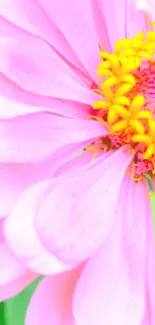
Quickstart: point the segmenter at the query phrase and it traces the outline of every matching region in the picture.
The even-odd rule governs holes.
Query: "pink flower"
[[[84,67],[77,55],[57,27],[50,23],[51,29],[49,34],[49,19],[38,3],[34,3],[35,15],[32,15],[32,1],[27,1],[0,2],[0,73],[0,193],[1,200],[0,209],[0,218],[5,225],[6,216],[10,215],[14,206],[24,191],[38,182],[50,179],[58,167],[72,157],[95,138],[103,134],[102,125],[95,121],[90,121],[88,117],[91,105],[97,96],[90,91],[93,80]],[[0,282],[3,286],[3,291],[17,278],[23,285],[18,285],[18,289],[13,291],[12,286],[10,292],[4,295],[1,290],[0,300],[16,293],[24,287],[22,277],[26,278],[25,285],[28,283],[27,279],[30,274],[30,280],[35,272],[52,274],[71,267],[64,264],[48,253],[38,240],[36,246],[37,260],[32,263],[32,272],[27,271],[27,267],[16,260],[12,262],[13,257],[8,258],[9,253],[3,251],[4,243],[0,243],[1,252],[0,257],[0,265],[3,264],[2,273],[7,266],[4,262],[4,255],[10,265],[14,263],[17,269],[9,267],[10,271],[5,279],[0,273]],[[60,57],[52,45],[53,36],[59,47],[59,38],[65,47],[66,55],[71,58],[66,65],[66,57]],[[10,15],[10,5],[12,9],[12,15]],[[58,77],[57,71],[58,67],[60,72]],[[68,79],[64,78],[66,73]],[[0,228],[1,236],[3,232]]]
[[[9,213],[18,198],[24,190],[39,181],[49,179],[60,165],[78,152],[93,139],[103,134],[103,127],[95,121],[88,120],[91,105],[97,96],[90,90],[93,80],[82,63],[78,54],[67,39],[47,14],[54,12],[51,4],[43,2],[41,6],[38,2],[26,1],[12,1],[0,2],[0,59],[0,108],[0,174],[1,178],[0,189],[1,199],[3,203],[0,207],[0,216],[3,217]],[[94,31],[95,50],[94,57],[96,61],[98,48]],[[10,5],[13,9],[10,16]],[[90,69],[92,61],[93,57],[89,63]],[[68,57],[68,65],[66,61]],[[94,69],[96,65],[94,61]]]
[[[14,205],[5,223],[5,237],[14,254],[30,269],[49,276],[39,285],[30,305],[26,321],[28,325],[46,323],[77,325],[116,324],[151,325],[155,322],[154,301],[154,247],[151,209],[147,198],[148,190],[144,177],[146,172],[153,177],[154,133],[153,106],[148,106],[154,97],[152,79],[147,80],[148,93],[142,92],[141,74],[144,70],[143,55],[149,62],[149,78],[152,77],[153,66],[151,52],[154,47],[154,34],[148,34],[148,39],[143,44],[143,35],[139,34],[132,42],[116,43],[115,56],[110,56],[102,50],[112,51],[115,41],[135,36],[138,31],[152,29],[149,4],[139,1],[137,5],[145,14],[140,14],[132,1],[113,1],[111,8],[106,1],[93,0],[83,2],[67,0],[35,2],[23,1],[15,1],[11,15],[8,11],[10,0],[0,5],[4,19],[4,32],[17,40],[3,39],[1,45],[3,58],[1,70],[11,81],[23,89],[22,96],[28,91],[29,97],[21,97],[23,102],[28,98],[30,104],[35,103],[44,97],[44,106],[49,108],[47,102],[50,96],[51,112],[67,116],[63,117],[51,115],[54,126],[64,125],[51,130],[60,135],[60,145],[52,138],[54,150],[61,148],[65,152],[69,144],[75,149],[86,148],[82,156],[63,165],[54,172],[55,178],[46,178],[26,189]],[[97,64],[97,48],[99,43],[101,48],[100,56],[104,59],[98,70],[103,83],[103,88],[98,89],[104,97],[95,96],[91,90],[94,86]],[[32,158],[25,161],[34,161],[50,156],[51,151],[43,143],[42,150],[38,152],[33,143]],[[100,114],[91,113],[106,126],[87,119],[91,103]],[[91,163],[88,143],[92,145],[94,150],[99,153]],[[33,116],[47,116],[47,108],[44,113],[34,113],[33,104],[29,112]],[[78,114],[78,103],[82,103],[83,113]],[[62,274],[49,277],[54,272],[67,271]],[[131,170],[130,177],[126,175],[129,166]],[[84,262],[83,270],[76,268]],[[112,75],[112,79],[107,79],[103,77]],[[26,106],[22,114],[27,113]],[[141,150],[141,141],[145,148]],[[141,153],[142,160],[138,158]],[[139,182],[139,177],[144,180]],[[52,108],[55,102],[55,110]],[[30,144],[32,136],[30,132]]]
[[[63,324],[67,323],[66,317],[74,317],[76,325],[87,324],[102,324],[103,320],[108,324],[114,324],[116,320],[122,325],[128,320],[134,324],[141,325],[144,318],[154,317],[154,285],[154,254],[152,220],[148,199],[143,198],[148,191],[146,186],[140,182],[136,184],[124,174],[131,157],[121,150],[106,157],[104,162],[102,155],[92,163],[86,164],[86,160],[90,158],[89,153],[81,160],[80,156],[75,163],[85,165],[63,177],[59,177],[48,183],[40,185],[40,192],[38,196],[38,186],[34,187],[33,192],[27,191],[18,202],[6,223],[5,233],[9,244],[17,256],[31,269],[40,268],[41,272],[47,274],[53,273],[54,264],[50,271],[48,260],[42,257],[43,267],[41,263],[38,235],[41,241],[51,254],[71,268],[75,267],[89,257],[81,274],[77,276],[74,288],[71,281],[74,273],[63,273],[64,288],[62,288],[61,275],[56,275],[57,283],[54,278],[47,277],[39,287],[32,298],[32,302],[29,307],[26,325],[35,322],[40,325],[45,314],[47,318],[47,323],[56,318],[54,325],[59,323],[59,316]],[[57,299],[51,300],[51,296],[55,295],[57,291]],[[30,234],[24,239],[25,229]],[[39,307],[45,303],[44,311]],[[72,295],[68,291],[71,285]],[[69,298],[69,307],[65,305]],[[47,291],[44,296],[42,290]],[[27,204],[30,199],[32,204]],[[57,268],[58,273],[62,270]],[[68,283],[66,288],[65,281]],[[67,313],[63,312],[67,309]]]

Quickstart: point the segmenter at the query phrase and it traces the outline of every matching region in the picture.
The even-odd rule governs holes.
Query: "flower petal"
[[[147,250],[148,242],[148,224],[149,210],[149,204],[148,200],[145,196],[147,193],[147,189],[145,181],[136,183],[131,180],[130,181],[132,184],[132,189],[130,197],[128,198],[129,194],[126,192],[126,196],[128,199],[128,204],[126,207],[126,218],[124,218],[124,227],[126,230],[126,237],[131,246],[134,247],[135,257],[135,264],[137,264],[140,269],[143,276],[145,279],[146,269]]]
[[[74,170],[78,169],[83,166],[88,164],[89,163],[93,160],[93,152],[90,150],[84,150],[82,151],[72,159],[66,162],[65,164],[61,165],[61,167],[56,170],[55,175],[56,176],[62,175],[68,173],[72,172],[70,171],[76,171]],[[100,154],[96,154],[96,159],[97,157]]]
[[[53,1],[43,0],[39,0],[40,5],[48,14],[53,24],[59,27],[59,28],[64,34],[68,42],[72,47],[82,63],[92,77],[95,78],[96,74],[96,70],[98,59],[98,44],[95,31],[90,1],[88,0],[81,2],[77,0],[74,1],[70,0],[62,1],[64,0]],[[70,10],[67,9],[70,8]]]
[[[30,272],[26,269],[26,267],[22,264],[13,256],[2,235],[2,228],[3,224],[1,222],[0,227],[0,279],[0,301],[4,300],[15,295],[25,287],[37,277],[36,273]]]
[[[125,28],[126,10],[125,6],[126,4],[124,0],[113,0],[112,5],[106,0],[91,0],[92,6],[94,10],[99,11],[99,14],[104,23],[103,24],[103,34],[105,33],[105,29],[104,26],[106,26],[107,31],[111,46],[112,46],[113,49],[114,47],[115,42],[123,38],[125,38]],[[105,44],[101,44],[104,48],[105,49],[107,44],[107,40]],[[102,28],[102,26],[99,27]]]
[[[16,278],[9,283],[5,285],[1,286],[0,287],[0,301],[3,301],[15,296],[28,286],[31,282],[35,280],[37,276],[36,274],[30,271],[28,271],[24,274],[22,275],[17,278]]]
[[[125,153],[124,149],[118,151],[109,157],[104,161],[104,156],[100,157],[93,162],[84,166],[84,167],[63,178],[57,179],[55,186],[52,185],[41,204],[36,217],[36,225],[40,238],[50,252],[54,253],[64,261],[73,263],[80,261],[90,256],[102,242],[111,229],[115,218],[116,210],[116,205],[119,189],[126,169],[132,158]]]
[[[44,39],[58,51],[67,59],[85,72],[87,69],[92,71],[92,67],[96,69],[94,60],[97,60],[98,48],[97,40],[95,36],[90,2],[87,0],[83,4],[78,1],[74,1],[74,5],[71,0],[66,0],[65,4],[62,0],[57,3],[53,1],[41,1],[33,2],[30,0],[6,0],[5,3],[0,3],[0,12],[5,21],[3,28],[3,30],[8,23],[8,21],[12,23],[12,33],[14,32],[15,26],[19,33],[24,30],[34,35]],[[9,8],[12,7],[12,12],[10,16]],[[87,47],[83,46],[87,43]],[[25,40],[26,36],[22,38]],[[93,78],[94,76],[94,69],[93,71]],[[91,35],[91,42],[90,39],[90,33]],[[76,21],[74,18],[76,15]],[[71,11],[68,10],[69,7]],[[89,55],[91,53],[94,55]]]
[[[80,119],[87,119],[91,112],[92,106],[78,102],[66,100],[62,100],[57,98],[52,97],[48,97],[36,95],[22,89],[4,76],[0,75],[0,118],[4,119],[33,113],[38,112],[42,112],[55,113],[64,116]]]
[[[107,25],[104,14],[102,4],[102,0],[91,0],[92,12],[93,17],[94,21],[94,25],[96,30],[96,36],[98,40],[99,45],[104,48],[105,51],[111,52],[112,48],[111,40],[109,38]]]
[[[136,0],[132,1],[127,1],[126,6],[126,13],[127,11],[126,20],[126,27],[125,25],[126,31],[126,37],[134,37],[136,36],[138,32],[143,31],[145,34],[147,30],[145,23],[144,14],[142,14],[142,11],[138,10],[137,6],[138,2],[137,0],[135,1]]]
[[[53,274],[61,272],[65,270],[70,269],[70,265],[65,264],[60,261],[54,256],[49,253],[42,245],[39,240],[35,231],[34,224],[34,219],[40,202],[46,194],[48,187],[48,181],[36,186],[31,188],[24,192],[23,196],[18,200],[11,213],[6,220],[4,226],[5,236],[8,243],[14,253],[28,268],[41,274]],[[27,232],[28,236],[24,236]]]
[[[155,253],[155,240],[154,217],[154,211],[151,209],[150,204],[150,198],[145,198],[146,205],[147,217],[147,229],[148,233],[147,240],[148,247],[147,252],[147,284],[148,292],[147,290],[148,297],[147,295],[148,301],[148,311],[150,322],[152,322],[153,325],[155,321],[155,311],[154,307],[155,301],[155,285],[154,287],[155,279],[155,257],[154,259]],[[154,197],[152,197],[153,206],[154,204]],[[155,187],[155,183],[154,181],[154,185]],[[145,192],[145,194],[149,194],[147,193]]]
[[[13,206],[22,193],[27,188],[38,181],[42,180],[47,179],[53,175],[55,167],[51,159],[50,159],[36,163],[22,164],[14,164],[10,163],[6,164],[0,164],[0,202],[1,200],[0,209],[0,218],[7,216],[10,212]]]
[[[2,95],[0,98],[0,118],[3,119],[7,118],[11,118],[22,115],[38,112],[43,112],[43,108],[38,106],[39,107],[35,106],[25,105],[14,100],[11,100],[7,98]],[[50,112],[50,109],[46,108],[46,112]]]
[[[18,41],[7,38],[0,38],[0,45],[1,50],[0,55],[0,71],[13,82],[24,89],[37,95],[47,96],[76,101],[88,104],[92,104],[96,96],[73,71],[56,53],[48,44],[40,40],[27,41],[22,44]]]
[[[145,312],[144,319],[142,325],[146,325],[153,324],[155,320],[154,304],[155,302],[154,296],[155,292],[155,288],[152,284],[155,280],[155,264],[154,260],[155,250],[153,229],[152,220],[152,213],[150,205],[150,200],[147,196],[148,192],[148,188],[145,182],[139,182],[136,184],[134,184],[132,192],[132,202],[129,207],[132,206],[132,211],[133,216],[129,215],[127,222],[127,227],[129,231],[128,238],[130,237],[130,247],[134,247],[135,257],[135,264],[137,264],[141,271],[143,278],[143,282],[146,288],[145,297]],[[128,207],[128,211],[130,210]]]
[[[24,191],[16,203],[14,199],[14,206],[5,221],[4,231],[7,242],[11,249],[18,258],[29,268],[39,273],[46,274],[52,274],[71,268],[71,265],[68,265],[60,261],[54,256],[46,251],[38,239],[34,225],[34,219],[38,208],[41,201],[44,197],[48,188],[49,181],[37,183]],[[62,167],[58,169],[59,162],[58,158],[54,163],[51,159],[52,169],[51,174],[60,175],[70,171],[74,168],[78,168],[82,166],[90,161],[92,155],[90,151],[85,151],[82,156],[78,157],[74,159],[75,163],[73,163],[73,159],[69,162],[65,163]],[[37,163],[31,166],[31,170],[35,175],[33,168],[39,172],[40,170]],[[9,194],[7,185],[6,196],[6,204],[8,204]],[[16,165],[18,170],[23,170],[20,165]],[[29,233],[29,237],[25,236],[25,232]],[[15,178],[18,176],[14,169]],[[9,180],[10,182],[10,177],[14,176],[8,174]],[[63,155],[63,159],[65,160],[65,155]],[[15,192],[13,186],[12,191]],[[62,152],[61,151],[60,156],[62,156]],[[47,172],[47,166],[45,167]],[[18,175],[20,179],[20,174],[18,174]]]
[[[50,178],[55,175],[60,175],[67,172],[67,169],[70,169],[74,167],[73,162],[73,157],[77,156],[81,150],[89,144],[89,141],[78,144],[72,144],[59,149],[47,159],[34,163],[0,163],[0,180],[1,178],[0,187],[0,196],[1,200],[0,209],[0,218],[3,218],[9,214],[10,214],[12,208],[16,201],[25,190],[29,187],[36,183]],[[92,152],[87,152],[88,154],[86,159],[91,161]],[[82,159],[82,165],[85,159],[86,158]],[[77,165],[77,159],[76,162]]]
[[[0,121],[0,162],[32,162],[43,159],[49,156],[58,149],[68,145],[80,143],[86,141],[92,141],[94,138],[99,137],[107,133],[107,131],[101,123],[91,120],[80,120],[65,118],[57,115],[38,113],[39,114],[28,115],[23,117],[19,117],[11,120],[6,120]]]
[[[130,201],[126,200],[126,194],[128,194],[128,180],[122,184],[122,185],[117,213],[117,218],[115,222],[115,226],[112,231],[107,240],[98,250],[87,263],[78,283],[75,291],[73,308],[76,325],[86,324],[91,325],[97,324],[100,325],[104,324],[113,325],[117,324],[122,325],[134,325],[141,324],[143,319],[145,304],[145,288],[140,268],[135,262],[135,254],[138,260],[138,256],[134,253],[134,247],[130,247],[130,241],[124,236],[127,232],[130,240],[130,233],[128,233],[128,229],[123,227],[122,224],[123,219],[126,215],[126,203],[128,209]]]
[[[49,325],[75,325],[72,314],[72,297],[74,290],[75,285],[80,273],[79,268],[78,270],[67,272],[51,277],[49,276],[46,278],[39,284],[32,297],[28,309],[25,322],[25,325],[40,325],[44,324]]]
[[[154,284],[155,278],[155,258],[154,260],[155,253],[154,236],[154,232],[152,235],[152,223],[150,223],[150,230],[148,238],[148,251],[147,270],[147,285],[149,289],[148,296],[148,309],[149,319],[152,321],[152,325],[154,323],[155,319],[155,312],[154,308],[155,298],[155,288]]]
[[[145,12],[146,16],[148,14],[153,22],[154,18],[155,20],[155,4],[153,0],[134,0],[135,5],[138,10],[142,13],[144,14]]]

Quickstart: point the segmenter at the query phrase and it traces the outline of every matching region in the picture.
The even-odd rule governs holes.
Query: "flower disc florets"
[[[146,173],[152,176],[155,171],[155,84],[155,63],[154,59],[155,49],[155,32],[149,31],[146,36],[141,32],[135,37],[131,39],[126,39],[116,42],[113,55],[100,49],[100,55],[101,63],[99,64],[97,72],[100,79],[100,89],[93,89],[100,94],[103,99],[94,103],[92,117],[98,120],[106,126],[109,131],[109,135],[99,140],[101,144],[100,149],[106,151],[118,149],[126,144],[136,153],[130,167],[134,173],[133,179],[137,180],[141,179]]]

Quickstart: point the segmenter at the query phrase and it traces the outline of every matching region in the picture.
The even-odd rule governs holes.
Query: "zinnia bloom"
[[[151,11],[154,7],[153,3],[142,2],[130,1],[113,1],[111,6],[104,0],[95,0],[82,2],[76,1],[41,1],[34,2],[16,1],[9,18],[8,6],[10,0],[1,5],[3,16],[14,25],[13,35],[18,41],[5,40],[3,50],[6,58],[3,73],[11,71],[12,81],[30,93],[45,97],[51,96],[61,99],[61,110],[55,111],[62,115],[67,103],[71,103],[69,126],[69,142],[74,148],[74,143],[83,143],[84,154],[57,169],[54,178],[36,184],[27,189],[14,205],[5,223],[5,236],[10,247],[26,266],[33,270],[38,268],[37,258],[41,256],[41,248],[51,253],[51,257],[62,263],[61,268],[75,268],[61,274],[47,277],[38,287],[29,307],[26,321],[27,325],[44,323],[87,325],[113,324],[151,325],[155,323],[154,299],[155,295],[154,283],[155,271],[152,214],[149,198],[146,197],[149,191],[146,179],[153,184],[155,147],[154,94],[155,68],[154,64],[155,38],[151,18]],[[73,101],[76,106],[78,101],[86,106],[90,121],[83,121],[84,116],[76,116]],[[23,43],[21,34],[26,29],[26,37],[30,37],[28,33],[38,37],[33,46],[30,40]],[[47,59],[44,46],[50,46],[51,60],[42,60],[43,56]],[[76,140],[73,142],[74,128],[79,123],[80,127]],[[40,272],[51,274],[45,262]],[[98,66],[97,48],[99,52],[101,61]],[[91,161],[91,149],[95,154]],[[82,134],[84,126],[87,137]],[[98,70],[99,80],[95,79]],[[63,138],[62,129],[58,130]],[[8,27],[5,20],[4,25]],[[43,37],[46,42],[42,42]]]
[[[38,3],[34,3],[35,8],[34,16],[39,20],[31,24],[32,1],[7,1],[0,3],[0,58],[0,151],[0,195],[1,199],[0,210],[0,217],[1,221],[0,228],[0,271],[0,300],[4,299],[15,294],[35,278],[37,274],[28,270],[25,265],[13,256],[3,235],[3,230],[6,219],[11,212],[14,205],[23,192],[37,182],[50,179],[58,167],[78,152],[92,140],[98,136],[102,135],[102,127],[98,122],[89,120],[88,115],[90,105],[95,99],[96,95],[89,91],[89,88],[84,86],[84,82],[80,86],[80,79],[72,69],[55,51],[52,47],[52,43],[48,43],[49,28],[48,19],[41,10]],[[37,272],[46,274],[58,272],[70,267],[59,261],[45,250],[38,240],[38,245],[35,246],[37,253],[37,258],[32,264],[32,269]],[[57,73],[58,64],[61,70],[68,75],[69,86],[65,85],[59,98],[59,79],[63,81],[63,76],[59,77],[54,87],[53,74]],[[66,90],[66,103],[61,100],[65,95]],[[92,83],[91,78],[87,78],[87,82]],[[13,10],[10,16],[10,5]],[[24,22],[25,18],[29,20]],[[82,121],[79,124],[80,117]]]

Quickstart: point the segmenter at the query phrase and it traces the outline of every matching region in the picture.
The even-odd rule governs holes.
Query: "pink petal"
[[[2,75],[0,75],[0,95],[1,93],[0,102],[0,118],[12,118],[18,116],[32,113],[37,112],[47,112],[59,114],[64,116],[71,117],[79,119],[87,119],[90,114],[91,110],[91,106],[78,102],[63,100],[57,98],[47,97],[35,95],[22,89]]]
[[[22,164],[14,164],[10,163],[4,164],[0,164],[0,196],[1,200],[0,209],[0,218],[5,216],[9,214],[12,208],[16,201],[25,189],[38,181],[42,180],[47,179],[52,176],[55,168],[52,164],[52,160],[49,159],[47,160],[36,163]]]
[[[24,89],[38,95],[49,96],[76,101],[88,104],[92,104],[95,100],[96,96],[83,82],[56,53],[48,44],[40,40],[25,42],[22,44],[18,41],[7,38],[1,38],[0,45],[1,49],[0,56],[0,71],[12,81]]]
[[[40,10],[38,5],[36,2],[19,0],[6,0],[5,3],[3,2],[0,3],[0,11],[3,18],[7,21],[13,23],[11,24],[16,26],[14,27],[19,27],[32,34],[38,36],[42,37],[43,35],[42,30],[48,33],[49,35],[47,25],[48,21],[45,17],[44,13]],[[10,14],[9,8],[11,7],[12,9],[12,14]],[[14,26],[12,26],[13,30]]]
[[[59,168],[56,170],[55,175],[56,176],[62,175],[68,173],[66,172],[71,173],[69,172],[74,171],[79,168],[85,165],[86,165],[92,161],[93,156],[93,152],[88,150],[83,150],[76,156],[75,156],[72,160],[68,161]],[[96,159],[97,157],[100,154],[97,154]]]
[[[148,188],[146,185],[145,181],[140,182],[136,183],[131,180],[127,180],[132,184],[130,185],[131,191],[125,194],[128,195],[128,204],[126,207],[126,218],[123,218],[124,222],[124,229],[126,229],[126,233],[124,235],[125,240],[123,244],[127,243],[128,252],[134,250],[135,258],[135,264],[140,271],[143,278],[143,282],[145,286],[145,313],[142,325],[148,325],[151,323],[152,315],[152,311],[154,310],[151,306],[151,301],[149,294],[149,288],[154,290],[152,284],[154,279],[151,279],[151,285],[149,285],[149,281],[147,278],[146,270],[149,266],[148,259],[148,252],[149,246],[152,250],[154,255],[154,247],[153,243],[151,239],[151,232],[149,226],[150,221],[152,217],[151,216],[150,201],[146,196],[148,193]],[[155,268],[155,263],[153,272],[153,267],[150,267],[154,274]],[[154,257],[151,257],[152,262]],[[130,253],[133,255],[133,252]]]
[[[26,317],[25,325],[44,325],[42,324],[51,325],[75,325],[72,314],[72,297],[74,290],[75,285],[80,273],[80,269],[71,272],[67,272],[54,276],[45,278],[38,286],[36,290],[31,299],[28,309]]]
[[[17,102],[19,101],[11,100],[3,96],[4,94],[0,97],[0,118],[3,119],[8,118],[12,118],[21,115],[33,113],[38,112],[43,112],[43,108],[41,107],[26,105],[25,105],[22,103]],[[46,108],[46,112],[50,112],[50,109]]]
[[[9,215],[5,221],[5,235],[7,242],[17,257],[25,263],[27,267],[39,273],[45,274],[49,274],[59,272],[65,269],[68,269],[72,266],[64,264],[60,261],[54,256],[48,253],[42,245],[39,240],[36,234],[34,226],[34,219],[38,208],[41,201],[44,197],[48,188],[48,181],[40,183],[28,188],[25,192],[23,188],[23,194],[16,203],[14,198],[14,207]],[[55,162],[53,160],[49,161],[49,165],[52,164],[51,173],[61,175],[62,174],[70,171],[74,168],[74,169],[79,167],[84,164],[88,163],[90,161],[92,154],[90,151],[85,151],[82,156],[75,158],[73,164],[73,159],[65,164],[60,168],[58,170],[59,163],[58,157],[56,157]],[[43,166],[37,166],[40,164],[29,164],[31,167],[31,172],[35,174],[33,168],[37,171],[44,170]],[[15,165],[19,171],[21,170],[25,174],[26,170],[22,169],[22,165]],[[6,204],[8,204],[7,200],[9,199],[8,187],[7,185],[6,194]],[[17,174],[14,169],[14,177],[20,176],[20,173]],[[13,175],[8,173],[8,182],[10,179]],[[15,190],[13,186],[11,194],[14,194]],[[25,237],[25,232],[30,235]],[[63,153],[63,158],[65,162],[65,156]],[[59,155],[62,157],[62,151]],[[47,170],[47,166],[45,165]],[[56,173],[55,172],[58,169]]]
[[[103,26],[106,25],[106,27],[109,39],[111,44],[113,48],[116,41],[126,37],[125,35],[126,11],[126,1],[122,0],[113,0],[111,6],[111,3],[106,0],[91,0],[94,10],[99,11],[100,18],[102,14],[103,23],[104,21]],[[107,40],[105,44],[101,44],[104,49],[107,45]],[[105,32],[104,26],[103,29],[103,36]],[[102,28],[102,26],[99,27]]]
[[[119,189],[126,169],[132,158],[125,153],[123,149],[113,154],[104,161],[104,155],[97,159],[92,163],[83,167],[62,179],[61,177],[57,179],[56,184],[52,184],[42,202],[38,211],[38,216],[36,216],[36,225],[40,238],[49,250],[61,258],[66,262],[78,262],[88,257],[102,242],[112,228],[116,212],[116,204],[118,197]]]
[[[66,8],[71,7],[72,4],[72,13],[76,11],[76,17],[77,19],[73,21],[74,14],[64,18],[68,23],[69,31],[69,35],[67,35],[65,29],[66,24],[61,28],[63,21],[63,15],[61,18],[61,25],[54,21],[56,16],[53,16],[53,11],[59,15],[61,14],[66,15],[66,10],[57,11],[63,6],[63,1],[58,7],[53,9],[53,5],[56,6],[52,2],[45,4],[44,1],[41,5],[38,1],[32,3],[32,0],[6,0],[6,3],[0,3],[0,11],[4,21],[1,27],[1,31],[2,35],[7,35],[15,37],[23,41],[29,36],[29,39],[35,35],[40,37],[46,40],[47,42],[64,56],[66,60],[80,68],[83,72],[87,73],[85,68],[80,60],[82,59],[80,55],[78,58],[77,46],[79,49],[79,44],[84,44],[89,33],[93,34],[93,26],[90,11],[90,18],[87,14],[88,25],[86,20],[85,13],[87,8],[84,8],[84,4],[81,5],[79,2],[73,4],[68,0],[68,3],[66,3]],[[97,44],[94,33],[94,43],[92,48],[97,48]],[[84,26],[82,26],[82,14],[84,14],[84,20],[83,22]],[[90,8],[89,2],[86,2],[86,7]],[[9,9],[11,5],[12,11],[11,16]],[[80,46],[82,51],[86,52],[87,47],[85,50]],[[70,28],[73,23],[74,21],[74,28]],[[13,23],[9,27],[9,22]],[[67,39],[70,35],[71,39]],[[74,34],[71,34],[71,29]],[[24,33],[25,30],[29,33]],[[88,60],[91,56],[86,59]],[[84,41],[81,43],[82,39]],[[79,32],[80,34],[78,38]]]
[[[34,35],[29,33],[23,29],[12,23],[10,19],[9,21],[9,16],[8,14],[6,18],[6,14],[5,11],[7,8],[4,9],[4,6],[8,5],[7,2],[8,2],[7,0],[5,4],[1,2],[0,5],[0,13],[1,11],[0,20],[0,37],[7,37],[15,39],[19,39],[21,41],[26,40],[35,39],[35,37]],[[14,8],[16,11],[16,8],[14,4]],[[12,17],[10,18],[13,18],[13,14]],[[8,13],[9,15],[9,10]],[[19,13],[18,16],[19,18]],[[24,17],[23,18],[24,20]]]
[[[13,280],[17,278],[25,273],[26,269],[24,266],[22,266],[20,262],[18,262],[15,258],[11,253],[11,252],[4,241],[1,240],[0,243],[0,266],[1,264],[0,271],[0,286],[10,283]]]
[[[91,0],[94,13],[94,17],[98,31],[98,34],[101,35],[100,38],[101,44],[105,50],[110,50],[110,46],[108,44],[108,37],[113,49],[115,42],[126,37],[134,37],[140,31],[145,31],[144,17],[137,9],[138,2],[144,2],[142,1],[135,1],[113,0],[112,6],[105,0]],[[105,35],[105,31],[107,28],[107,35]],[[149,0],[152,1],[154,0]],[[103,27],[103,32],[102,30]]]
[[[154,0],[134,0],[135,5],[138,10],[142,13],[145,13],[149,15],[152,21],[154,21],[155,17],[155,4]]]
[[[87,0],[83,3],[74,0],[74,5],[71,0],[66,0],[65,3],[61,0],[56,2],[52,1],[38,1],[37,5],[29,1],[21,1],[21,3],[16,0],[14,6],[17,8],[13,10],[12,15],[9,15],[8,8],[10,4],[10,0],[5,2],[7,3],[0,6],[0,10],[4,16],[8,18],[16,24],[21,27],[32,32],[33,34],[41,36],[47,40],[66,57],[72,61],[72,62],[85,67],[85,69],[89,72],[91,76],[95,77],[96,71],[96,67],[98,56],[98,44],[94,28],[93,20],[90,2]]]
[[[90,142],[83,142],[79,144],[68,145],[58,150],[49,158],[36,163],[8,163],[0,164],[0,180],[1,178],[0,187],[0,196],[1,200],[0,209],[0,218],[3,218],[10,213],[11,210],[16,201],[19,197],[27,188],[36,183],[44,180],[48,179],[54,175],[59,174],[59,175],[67,171],[67,168],[70,169],[74,167],[73,162],[73,158]],[[91,160],[92,153],[88,152],[87,160]],[[84,158],[81,162],[84,163]],[[70,158],[72,160],[69,162]],[[77,165],[77,159],[76,162]]]
[[[153,218],[150,203],[150,198],[146,197],[149,191],[148,187],[144,181],[143,182],[133,183],[132,188],[133,186],[131,198],[132,202],[126,208],[128,219],[127,217],[126,227],[128,230],[128,237],[126,233],[125,237],[131,240],[130,241],[129,247],[133,247],[135,254],[135,263],[139,268],[143,277],[143,282],[146,288],[145,297],[145,313],[142,325],[154,324],[155,320],[154,304],[155,302],[155,287],[153,284],[155,280],[155,261],[154,257],[155,253],[155,249],[154,234],[152,218]]]
[[[0,162],[32,162],[43,159],[62,147],[69,144],[74,144],[90,140],[90,142],[96,137],[98,137],[107,133],[107,131],[101,123],[91,120],[78,120],[66,118],[60,116],[49,114],[37,114],[29,115],[10,120],[0,121]]]
[[[124,219],[124,227],[126,230],[125,236],[128,242],[128,246],[132,248],[132,250],[134,246],[135,258],[135,264],[137,264],[140,269],[143,276],[145,277],[146,271],[147,250],[148,240],[148,225],[147,227],[149,212],[149,207],[147,203],[149,203],[145,197],[146,193],[146,186],[145,181],[136,183],[131,180],[127,180],[132,184],[130,185],[131,189],[130,192],[126,193],[126,197],[129,199],[126,205],[126,216]]]
[[[24,274],[20,276],[16,279],[12,280],[12,282],[3,286],[0,286],[0,301],[7,300],[7,299],[12,297],[16,295],[29,285],[31,282],[35,280],[37,276],[35,273],[28,271]]]
[[[148,292],[147,290],[148,298],[148,313],[150,318],[150,323],[154,324],[155,320],[155,311],[154,307],[155,303],[155,284],[154,286],[155,280],[155,242],[154,223],[154,218],[153,213],[151,208],[150,210],[150,198],[145,198],[147,209],[147,228],[148,234],[147,241],[148,245],[147,256],[147,284]],[[154,196],[152,199],[154,200]]]
[[[23,289],[31,282],[35,279],[37,275],[33,272],[29,272],[24,265],[19,262],[12,254],[4,239],[2,235],[2,224],[1,222],[0,235],[0,299],[1,301],[13,296]]]
[[[144,15],[139,11],[137,7],[138,1],[132,0],[134,1],[127,1],[126,4],[126,10],[127,14],[126,19],[126,37],[135,37],[138,32],[143,31],[144,33],[146,32],[146,28],[144,19]]]
[[[31,188],[24,192],[23,196],[18,200],[12,211],[12,212],[6,220],[4,225],[5,229],[5,236],[8,243],[14,253],[28,268],[41,274],[53,274],[61,272],[65,270],[70,269],[70,266],[61,262],[54,256],[49,253],[42,245],[39,240],[35,231],[34,224],[34,219],[38,209],[40,202],[46,194],[49,182],[45,182]],[[28,236],[24,236],[27,232]]]
[[[135,264],[140,271],[143,281],[145,288],[145,311],[143,319],[142,325],[147,325],[155,323],[151,321],[155,315],[153,317],[154,303],[154,299],[152,305],[152,298],[150,298],[150,288],[154,294],[155,293],[154,288],[152,285],[154,276],[155,268],[155,263],[154,267],[152,262],[154,259],[152,254],[151,258],[151,273],[153,270],[153,278],[151,278],[151,282],[149,284],[150,278],[147,273],[145,269],[149,269],[149,265],[148,250],[151,248],[153,254],[155,253],[154,240],[152,242],[151,236],[151,232],[150,223],[152,216],[151,217],[150,200],[146,196],[148,193],[148,188],[146,185],[145,181],[140,182],[136,183],[130,180],[131,185],[132,189],[128,195],[129,196],[128,204],[126,207],[126,216],[124,224],[124,228],[126,229],[126,233],[124,235],[125,240],[124,245],[127,241],[128,252],[133,255],[133,250],[135,257]]]
[[[129,185],[128,181],[123,182],[120,197],[120,201],[118,207],[117,218],[115,221],[115,226],[112,231],[107,240],[98,250],[96,254],[88,261],[77,285],[74,298],[74,314],[76,325],[86,324],[91,325],[97,324],[100,325],[104,324],[113,325],[117,324],[122,325],[140,325],[143,319],[145,308],[145,289],[140,267],[136,261],[136,257],[138,260],[138,255],[135,254],[134,248],[131,244],[130,232],[127,227],[123,226],[123,220],[126,216],[127,208],[132,207],[130,199],[128,199],[128,192],[130,189],[131,184]],[[137,231],[134,229],[135,235]],[[132,218],[136,217],[134,214]],[[128,236],[126,239],[126,233]]]
[[[60,30],[64,33],[65,37],[68,42],[72,47],[82,63],[92,77],[96,79],[96,70],[97,66],[99,49],[98,46],[98,42],[95,31],[90,1],[88,0],[81,2],[77,0],[73,1],[71,0],[61,1],[63,0],[53,1],[49,2],[48,0],[39,0],[40,5],[48,14],[53,24],[59,27]],[[70,10],[67,9],[70,8]]]
[[[96,36],[98,40],[98,44],[103,47],[105,51],[111,52],[112,48],[112,45],[109,38],[107,25],[106,22],[102,5],[102,0],[91,0],[92,12],[93,17],[94,21],[94,25],[96,30]]]
[[[78,143],[70,144],[59,149],[50,156],[50,159],[52,167],[52,173],[55,177],[56,176],[69,172],[73,169],[77,168],[82,165],[85,164],[92,159],[92,153],[93,152],[84,150],[90,143],[90,140]],[[74,165],[75,158],[79,157],[82,155],[82,159],[76,159],[76,161]],[[84,154],[83,156],[82,154],[83,152]]]

